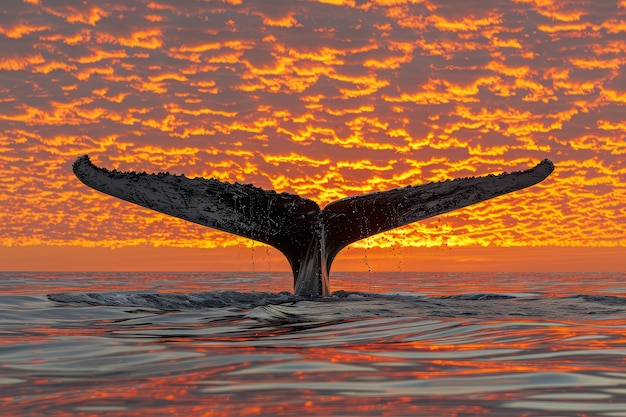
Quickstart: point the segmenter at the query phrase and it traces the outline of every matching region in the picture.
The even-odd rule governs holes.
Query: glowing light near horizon
[[[412,184],[528,168],[547,156],[557,164],[556,173],[540,186],[371,239],[361,245],[389,246],[490,245],[626,246],[626,129],[623,107],[626,102],[626,7],[623,1],[583,5],[578,2],[522,0],[500,1],[460,9],[449,2],[423,1],[211,2],[202,5],[162,1],[110,2],[105,10],[92,1],[70,6],[40,0],[16,4],[0,26],[3,52],[0,62],[0,222],[0,245],[95,245],[117,247],[145,243],[174,246],[219,247],[251,243],[145,210],[89,190],[72,177],[70,166],[75,157],[88,152],[98,165],[124,170],[166,171],[250,183],[315,199],[322,206],[337,198]]]

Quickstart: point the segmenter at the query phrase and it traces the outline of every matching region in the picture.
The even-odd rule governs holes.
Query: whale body
[[[546,178],[554,169],[552,162],[546,159],[533,168],[525,171],[458,179],[399,188],[345,198],[330,203],[322,210],[314,201],[292,194],[265,190],[248,184],[228,183],[214,179],[192,178],[164,173],[153,174],[111,171],[95,166],[86,154],[74,161],[73,170],[78,179],[88,186],[107,194],[151,209],[205,226],[258,241],[273,246],[285,255],[293,272],[295,294],[303,296],[325,296],[330,294],[329,277],[332,262],[341,249],[352,243],[376,234],[448,212],[537,184]]]

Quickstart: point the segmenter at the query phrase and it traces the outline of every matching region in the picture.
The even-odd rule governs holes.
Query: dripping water
[[[370,246],[370,238],[366,238],[365,241],[366,246],[364,252],[364,258],[365,264],[367,268],[368,286],[368,292],[371,292],[371,267],[369,263],[368,256],[368,250]]]
[[[251,255],[252,271],[255,272],[256,272],[255,255],[255,243],[256,242],[252,241],[251,248]]]
[[[241,256],[242,249],[241,242],[242,241],[238,240],[237,245],[236,257],[236,261],[238,265],[241,265],[242,261],[242,254]]]
[[[267,265],[267,269],[268,271],[272,271],[272,263],[270,247],[269,246],[265,246],[265,254]]]

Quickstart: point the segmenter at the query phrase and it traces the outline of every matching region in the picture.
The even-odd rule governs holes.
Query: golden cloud
[[[370,239],[359,246],[453,246],[476,245],[509,246],[626,246],[626,164],[626,126],[622,112],[626,98],[624,1],[586,4],[574,1],[524,0],[473,3],[461,11],[450,2],[394,0],[328,0],[280,3],[227,1],[196,4],[112,1],[106,10],[90,0],[76,6],[52,5],[32,0],[2,27],[3,53],[0,59],[0,179],[1,214],[0,245],[42,244],[117,247],[140,244],[215,247],[244,244],[240,240],[135,207],[87,189],[72,177],[70,166],[74,157],[89,152],[100,165],[123,170],[169,171],[249,183],[303,195],[323,205],[338,198],[412,184],[526,168],[548,156],[557,166],[554,175],[542,185]]]

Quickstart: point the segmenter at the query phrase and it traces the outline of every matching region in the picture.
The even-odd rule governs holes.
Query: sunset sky
[[[296,193],[324,205],[341,197],[434,181],[526,169],[549,157],[557,168],[547,180],[537,186],[362,241],[338,255],[334,270],[626,270],[626,0],[607,1],[577,0],[333,0],[113,1],[7,0],[0,7],[0,270],[290,270],[284,257],[265,246],[153,212],[87,188],[72,175],[71,164],[79,156],[88,153],[95,164],[111,169],[174,173],[255,184],[263,188]]]

